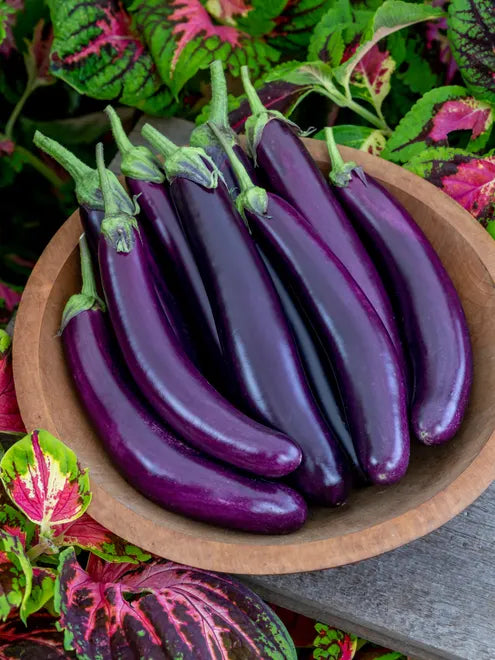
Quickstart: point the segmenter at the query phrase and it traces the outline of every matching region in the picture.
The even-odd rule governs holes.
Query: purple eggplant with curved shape
[[[302,497],[285,485],[248,477],[207,458],[178,439],[160,422],[139,397],[119,354],[114,337],[97,299],[88,256],[81,244],[81,256],[83,275],[83,291],[69,300],[64,314],[62,336],[66,359],[77,390],[90,419],[113,463],[128,482],[145,496],[167,509],[194,519],[228,528],[257,533],[283,534],[294,531],[302,525],[306,517],[306,506]]]
[[[368,298],[387,330],[398,355],[405,374],[407,370],[403,349],[392,307],[377,271],[346,214],[332,192],[310,154],[296,133],[297,127],[280,113],[265,109],[249,79],[247,66],[241,68],[244,87],[253,113],[246,123],[246,132],[249,149],[256,163],[262,170],[268,183],[267,188],[286,200],[307,219],[335,255],[343,264]]]
[[[305,497],[322,504],[337,505],[345,501],[349,488],[349,474],[346,458],[323,418],[312,395],[291,333],[273,285],[256,248],[225,187],[220,185],[212,189],[200,182],[208,180],[210,169],[206,157],[189,147],[178,148],[149,124],[144,126],[142,135],[166,157],[165,170],[171,182],[171,193],[182,220],[211,301],[224,354],[241,398],[249,413],[281,430],[298,443],[303,452],[302,464],[293,477],[293,482]],[[197,180],[193,180],[191,172],[181,172],[179,168],[194,157]]]
[[[134,217],[119,211],[108,188],[101,143],[97,147],[97,161],[104,198],[106,215],[101,227],[99,250],[100,274],[111,321],[126,363],[136,383],[151,406],[166,424],[178,433],[185,441],[208,454],[238,467],[262,476],[271,477],[284,476],[297,468],[301,460],[301,451],[288,437],[278,431],[272,430],[245,416],[218,393],[185,354],[163,312],[155,290],[152,276]]]
[[[373,178],[367,175],[353,163],[345,163],[338,151],[331,131],[327,131],[326,136],[332,163],[331,175],[335,193],[348,212],[350,217],[377,264],[390,291],[404,330],[413,377],[411,420],[413,432],[420,441],[427,445],[440,444],[452,438],[459,428],[467,407],[472,381],[473,362],[468,327],[459,297],[451,280],[431,244],[405,208]]]
[[[242,190],[235,203],[248,224],[255,239],[280,276],[291,288],[316,331],[337,375],[351,437],[362,469],[372,483],[389,484],[398,481],[405,473],[408,465],[410,446],[404,377],[395,349],[383,324],[366,296],[320,236],[304,217],[286,201],[279,196],[252,185],[232,151],[226,146]]]

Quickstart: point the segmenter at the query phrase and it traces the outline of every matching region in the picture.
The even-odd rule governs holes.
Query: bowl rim
[[[395,517],[359,530],[336,537],[314,540],[290,541],[290,536],[284,538],[282,543],[235,543],[206,538],[197,543],[197,536],[182,530],[161,526],[159,536],[155,524],[110,495],[101,485],[92,480],[91,485],[93,496],[88,512],[98,522],[133,543],[154,554],[162,554],[165,540],[167,558],[201,568],[226,572],[256,575],[291,573],[337,567],[372,557],[410,542],[440,527],[471,504],[495,480],[495,429],[479,453],[457,478],[426,501]],[[42,428],[53,431],[56,427],[44,396],[38,354],[44,311],[54,282],[70,256],[60,262],[60,247],[70,242],[75,246],[82,230],[77,210],[60,228],[46,247],[31,274],[21,299],[15,323],[13,347],[13,370],[20,412],[27,429]],[[375,156],[344,147],[340,149],[346,160],[355,160],[357,154],[364,169],[371,175],[380,177],[385,167],[395,171],[394,187],[422,200],[424,204],[448,217],[452,226],[472,247],[490,275],[495,281],[495,242],[468,212],[436,187],[401,167]],[[317,140],[305,139],[317,164],[323,169],[328,168],[328,156],[325,143]],[[119,519],[125,520],[122,529],[116,529],[113,523]],[[244,552],[236,551],[241,546]]]

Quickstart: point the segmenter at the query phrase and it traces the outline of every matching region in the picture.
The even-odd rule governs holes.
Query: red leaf
[[[441,178],[443,190],[471,213],[474,217],[479,218],[488,208],[493,210],[495,203],[495,155],[487,158],[474,159],[458,165],[456,173]]]
[[[3,300],[5,306],[8,311],[12,311],[19,302],[21,298],[21,293],[16,290],[9,285],[4,282],[0,282],[0,300]]]
[[[3,352],[0,352],[0,431],[7,433],[25,433],[25,428],[19,410],[15,390],[13,375],[10,346],[5,346],[5,339],[10,344],[10,339],[5,331],[1,331],[4,346],[2,346]]]
[[[15,145],[13,141],[9,139],[5,138],[5,139],[0,140],[0,157],[3,156],[10,156],[14,153]]]
[[[381,51],[376,45],[368,51],[358,63],[354,70],[350,81],[355,84],[366,80],[366,85],[371,89],[374,96],[380,96],[387,76],[391,73],[390,56],[388,51]]]
[[[472,130],[472,139],[476,138],[482,133],[486,131],[491,118],[491,108],[486,104],[478,101],[472,97],[468,97],[461,99],[448,101],[444,103],[438,111],[433,117],[433,126],[428,136],[435,142],[445,141],[449,133],[458,130]]]
[[[236,23],[233,19],[234,16],[246,16],[251,9],[254,7],[246,1],[248,0],[207,0],[206,7],[208,12],[216,18],[227,23],[234,25]]]
[[[55,628],[56,619],[47,612],[41,611],[30,616],[28,629],[15,612],[7,620],[0,624],[0,660],[17,660],[22,658],[28,660],[64,660],[73,656],[65,651],[63,645],[63,634]]]

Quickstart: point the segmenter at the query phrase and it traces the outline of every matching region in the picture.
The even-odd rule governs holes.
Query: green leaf
[[[40,534],[51,537],[51,526],[72,521],[82,515],[89,505],[91,498],[87,470],[81,471],[74,452],[46,431],[36,430],[14,444],[5,454],[0,462],[1,478],[9,496],[28,518],[41,526]]]
[[[425,21],[442,17],[444,13],[441,8],[433,7],[426,5],[413,4],[402,0],[385,0],[372,17],[361,38],[361,45],[352,57],[334,71],[334,75],[344,87],[348,86],[353,71],[357,64],[372,47],[381,39],[404,27]]]
[[[465,88],[458,86],[447,86],[432,90],[422,97],[403,118],[388,141],[382,156],[395,162],[404,163],[431,146],[449,146],[449,133],[461,130],[471,130],[471,138],[469,144],[469,151],[477,151],[485,146],[489,138],[493,122],[493,110],[490,105],[472,97]]]
[[[14,608],[21,608],[20,613],[24,623],[26,619],[26,606],[31,592],[32,578],[32,567],[25,553],[22,541],[19,537],[8,533],[4,530],[0,530],[0,619],[4,622]]]
[[[199,0],[172,0],[166,3],[161,0],[136,0],[131,8],[137,29],[143,37],[156,64],[159,73],[174,95],[178,94],[186,83],[202,69],[206,69],[213,60],[219,59],[225,62],[232,75],[238,76],[242,65],[248,65],[254,78],[274,63],[279,58],[279,53],[259,38],[252,37],[232,26],[216,24]]]
[[[320,20],[330,6],[334,4],[334,0],[299,0],[289,2],[282,13],[276,20],[276,27],[268,36],[270,44],[271,44],[285,53],[289,53],[300,52],[307,48],[312,38],[313,31]],[[344,2],[348,3],[348,0],[338,0],[338,2]],[[314,56],[309,56],[310,60]]]
[[[495,14],[493,0],[451,0],[449,5],[448,26],[448,36],[454,56],[466,85],[477,98],[495,103]]]
[[[236,28],[253,36],[262,36],[273,30],[276,24],[275,21],[280,15],[288,4],[288,0],[252,0],[249,4],[250,10],[238,18],[235,22]],[[220,3],[225,2],[225,0],[215,0]],[[209,11],[208,2],[207,7]]]
[[[130,19],[122,7],[109,0],[99,0],[96,4],[79,0],[49,0],[54,36],[51,55],[51,72],[82,93],[100,99],[119,101],[124,104],[134,106],[148,113],[160,115],[171,115],[175,109],[173,98],[170,92],[159,78],[153,61],[137,34],[131,30]]]
[[[26,599],[21,609],[21,615],[24,619],[46,606],[49,601],[53,598],[56,576],[56,572],[50,568],[34,566],[32,568],[32,584],[30,594]]]
[[[318,85],[325,86],[326,84],[333,86],[332,79],[332,68],[327,64],[318,60],[310,62],[303,62],[293,61],[285,63],[273,68],[264,78],[265,82],[271,82],[275,80],[283,80],[292,84],[312,86]]]
[[[0,5],[0,46],[4,40],[7,36],[7,27],[11,16],[16,13],[16,9],[6,2],[1,0]]]
[[[370,153],[374,155],[379,155],[383,150],[386,143],[386,139],[382,131],[371,127],[356,125],[337,125],[333,127],[333,132],[336,143]],[[316,139],[325,140],[324,129],[313,136]]]
[[[314,30],[309,43],[308,54],[308,60],[324,59],[328,61],[334,67],[338,66],[341,62],[345,46],[351,43],[355,37],[363,31],[373,13],[364,11],[356,12],[348,0],[333,0],[330,7],[322,17]]]

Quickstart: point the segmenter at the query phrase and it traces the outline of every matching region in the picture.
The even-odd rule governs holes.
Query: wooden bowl
[[[56,335],[65,301],[80,288],[79,261],[77,243],[82,228],[75,212],[51,240],[33,271],[23,295],[16,322],[14,348],[14,377],[22,416],[28,430],[39,426],[48,430],[75,450],[82,464],[89,467],[93,497],[89,512],[96,520],[125,539],[157,555],[202,568],[246,574],[286,573],[333,567],[362,560],[405,544],[439,527],[475,500],[495,477],[495,243],[466,211],[429,183],[395,165],[362,152],[342,148],[343,157],[356,161],[385,185],[405,205],[433,243],[456,286],[466,312],[474,350],[474,383],[469,408],[460,432],[448,445],[428,448],[413,442],[411,463],[406,477],[396,486],[367,488],[353,493],[347,505],[338,510],[314,508],[304,528],[288,536],[261,536],[221,529],[167,512],[140,495],[118,474],[97,437],[79,401],[64,360],[61,342]],[[306,140],[310,150],[325,174],[329,165],[324,142]]]

